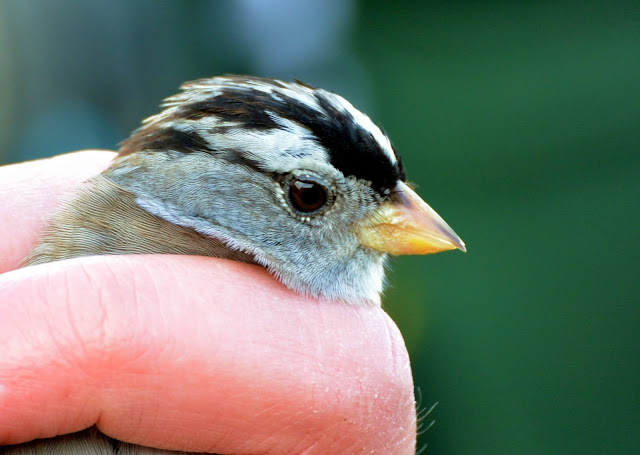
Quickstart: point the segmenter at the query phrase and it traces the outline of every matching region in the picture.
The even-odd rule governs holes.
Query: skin
[[[166,449],[241,454],[363,454],[368,453],[415,454],[416,420],[412,379],[408,355],[400,333],[388,316],[377,306],[355,306],[301,297],[283,286],[260,267],[215,258],[157,255],[86,257],[18,269],[63,194],[106,167],[113,154],[94,150],[0,168],[0,307],[0,347],[0,444],[12,444],[79,431],[95,424],[104,433],[119,440]]]

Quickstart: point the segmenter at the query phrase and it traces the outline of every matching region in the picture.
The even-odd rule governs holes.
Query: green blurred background
[[[369,113],[389,133],[419,191],[467,242],[469,253],[395,259],[385,306],[404,334],[411,357],[422,410],[440,402],[423,423],[437,422],[418,439],[428,454],[640,454],[640,240],[640,3],[636,1],[512,2],[405,2],[333,0],[252,0],[211,2],[26,0],[6,0],[0,3],[0,163],[19,161],[84,148],[112,148],[183,81],[221,73],[247,73],[299,79],[337,91]]]

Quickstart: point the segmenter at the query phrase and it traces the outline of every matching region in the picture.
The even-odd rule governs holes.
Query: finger
[[[260,267],[210,258],[179,256],[114,256],[69,260],[17,270],[0,276],[0,344],[4,349],[0,362],[0,443],[15,443],[77,431],[95,424],[107,435],[127,442],[177,450],[243,454],[414,453],[416,430],[412,380],[407,352],[397,328],[384,312],[376,307],[356,306],[302,298],[283,287]]]
[[[0,273],[18,268],[21,262],[34,245],[39,234],[63,195],[88,178],[99,173],[106,168],[110,160],[115,156],[114,152],[102,151],[83,151],[58,156],[52,158],[0,167],[0,225],[4,231],[0,239]]]

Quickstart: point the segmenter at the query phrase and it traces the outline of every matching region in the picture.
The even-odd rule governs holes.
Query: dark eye
[[[292,180],[289,186],[289,200],[294,209],[303,213],[310,213],[315,212],[324,207],[328,200],[328,193],[326,188],[319,183],[310,179],[299,178]]]

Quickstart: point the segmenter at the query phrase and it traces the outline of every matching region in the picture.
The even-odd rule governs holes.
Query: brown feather
[[[219,257],[252,263],[253,259],[250,255],[230,249],[220,241],[200,234],[192,230],[172,224],[141,209],[135,202],[135,197],[115,184],[104,175],[99,175],[86,182],[74,197],[62,205],[59,211],[53,216],[40,241],[24,262],[26,266],[83,256],[107,254],[175,254]]]

